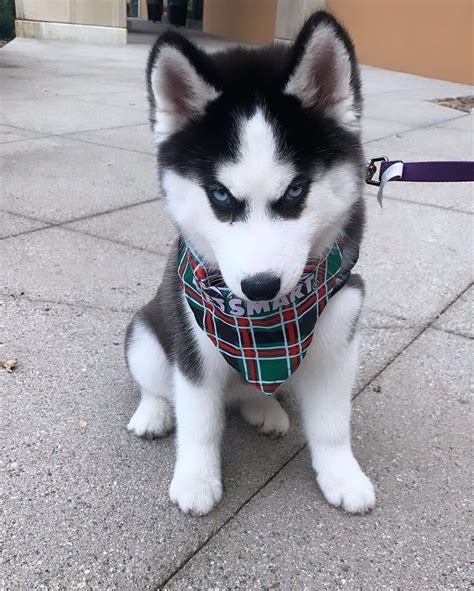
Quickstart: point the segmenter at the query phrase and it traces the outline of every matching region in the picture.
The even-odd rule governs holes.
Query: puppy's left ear
[[[319,110],[334,118],[345,127],[351,129],[358,129],[362,103],[361,99],[359,70],[353,45],[348,34],[335,18],[325,11],[318,11],[308,19],[297,37],[293,49],[293,58],[285,92],[296,96],[305,108]]]

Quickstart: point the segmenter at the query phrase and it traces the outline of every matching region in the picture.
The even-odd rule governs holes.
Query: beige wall
[[[342,20],[352,37],[361,63],[419,75],[470,84],[474,84],[473,43],[473,0],[327,0],[327,7],[334,15]]]
[[[126,28],[126,0],[16,0],[16,9],[17,19],[50,22],[105,26]]]
[[[275,34],[275,27],[277,7],[277,0],[204,0],[203,23],[203,31],[209,33],[234,39],[239,41],[253,43],[264,43],[273,41]]]

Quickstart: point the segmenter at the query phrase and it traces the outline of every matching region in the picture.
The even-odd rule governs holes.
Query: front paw
[[[169,493],[170,498],[173,503],[177,504],[184,513],[191,513],[194,515],[204,515],[210,512],[218,503],[222,497],[222,486],[220,477],[214,477],[210,475],[205,475],[201,472],[197,471],[191,473],[181,474],[176,470],[170,486]]]
[[[272,437],[283,437],[288,431],[290,425],[288,415],[277,400],[273,398],[268,398],[260,394],[259,397],[242,402],[240,409],[241,414],[244,420],[249,424],[256,427],[258,433]]]
[[[148,397],[142,398],[138,407],[127,426],[127,430],[140,437],[151,439],[168,435],[174,429],[174,417],[172,409],[168,401],[159,397]]]
[[[367,476],[363,473],[356,460],[352,457],[346,461],[338,462],[337,460],[327,467],[320,467],[317,471],[317,482],[324,496],[329,503],[337,507],[341,507],[346,511],[350,513],[364,513],[372,509],[375,504],[375,494],[373,485]]]

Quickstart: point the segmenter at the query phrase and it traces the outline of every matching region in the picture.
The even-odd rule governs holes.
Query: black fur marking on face
[[[273,215],[286,219],[297,219],[303,211],[306,203],[306,199],[309,191],[310,183],[309,179],[302,177],[298,177],[293,180],[279,199],[270,204],[270,208]]]
[[[214,183],[207,187],[206,190],[209,202],[216,216],[220,221],[230,223],[237,221],[242,221],[246,218],[247,212],[247,204],[245,200],[236,199],[228,189],[218,183]],[[224,194],[228,198],[224,200]]]

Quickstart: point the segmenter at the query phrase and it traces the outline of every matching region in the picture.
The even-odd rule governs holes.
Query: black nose
[[[274,300],[280,289],[281,281],[280,283],[280,278],[270,273],[258,273],[243,280],[242,279],[241,285],[242,291],[249,300],[257,301]]]

